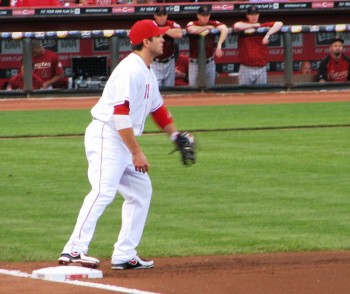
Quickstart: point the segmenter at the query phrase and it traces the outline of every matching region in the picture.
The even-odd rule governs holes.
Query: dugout
[[[153,13],[157,5],[166,5],[169,11],[169,18],[180,23],[184,29],[188,21],[195,19],[198,8],[202,5],[211,5],[212,11],[212,19],[218,19],[222,21],[230,28],[235,21],[243,19],[246,10],[250,3],[244,2],[206,2],[194,3],[176,3],[128,5],[121,4],[107,7],[92,7],[72,6],[57,8],[42,8],[20,9],[0,8],[0,19],[1,27],[7,30],[0,32],[0,81],[2,85],[12,76],[18,73],[24,50],[23,39],[28,38],[41,38],[45,46],[58,53],[64,66],[67,79],[72,76],[72,58],[107,58],[108,72],[130,51],[129,43],[126,37],[127,29],[138,19],[153,17]],[[346,53],[350,50],[350,41],[348,19],[350,8],[350,1],[318,2],[296,2],[292,1],[270,2],[257,3],[261,13],[260,20],[280,20],[284,22],[286,30],[283,34],[279,34],[273,41],[270,48],[271,58],[268,70],[268,78],[269,82],[267,86],[270,90],[297,86],[309,87],[305,84],[315,84],[312,76],[303,76],[298,74],[298,70],[302,61],[311,60],[313,72],[317,71],[319,62],[327,53],[327,43],[337,33],[341,34],[345,41]],[[236,36],[233,32],[225,42],[225,54],[223,58],[216,60],[218,77],[216,83],[219,88],[224,89],[237,86]],[[180,43],[180,50],[186,53],[188,45],[185,37]],[[291,58],[292,62],[287,64],[284,58]],[[68,81],[59,87],[68,88]],[[18,32],[23,33],[15,35],[11,32]]]

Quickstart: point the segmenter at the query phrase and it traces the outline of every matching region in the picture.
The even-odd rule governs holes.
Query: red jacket
[[[322,60],[319,67],[318,76],[318,80],[323,80],[333,82],[345,82],[350,80],[350,58],[344,55],[341,55],[337,61],[336,59],[329,55],[327,57]]]
[[[48,49],[45,49],[43,53],[39,56],[33,56],[32,59],[34,70],[33,72],[39,76],[45,81],[49,80],[55,76],[64,74],[64,71],[61,63],[58,58],[58,55],[54,52]]]
[[[265,35],[250,35],[241,33],[238,38],[238,55],[240,64],[248,66],[259,67],[265,66],[268,62],[268,46],[263,44],[262,41]],[[268,22],[261,24],[261,27],[272,27],[274,24],[274,22]]]
[[[24,87],[23,74],[21,73],[13,77],[9,80],[8,87],[9,87],[13,90],[17,90],[20,89],[20,90],[24,89]],[[39,76],[34,73],[32,75],[32,88],[36,90],[41,88],[43,83],[43,81]]]

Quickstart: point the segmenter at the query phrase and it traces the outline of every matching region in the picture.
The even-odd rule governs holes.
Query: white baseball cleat
[[[58,263],[61,265],[68,265],[72,263],[75,264],[79,264],[84,267],[93,268],[98,268],[100,261],[94,257],[90,257],[84,254],[85,253],[79,253],[75,252],[73,253],[62,253],[59,259],[58,258]]]
[[[153,268],[154,264],[153,260],[144,260],[137,256],[136,257],[126,262],[122,263],[112,263],[112,264],[111,268],[117,270],[136,269],[146,269]]]

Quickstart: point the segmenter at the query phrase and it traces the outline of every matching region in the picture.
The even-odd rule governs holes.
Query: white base
[[[103,274],[101,270],[94,269],[78,266],[58,266],[56,267],[52,267],[39,269],[32,272],[31,278],[48,280],[53,281],[66,281],[86,279],[97,278],[102,278]]]

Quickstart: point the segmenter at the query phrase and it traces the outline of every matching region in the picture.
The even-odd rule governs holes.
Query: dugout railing
[[[2,68],[0,97],[17,96],[47,95],[53,92],[58,95],[87,94],[94,94],[102,92],[104,83],[113,69],[123,57],[130,53],[131,49],[127,36],[129,30],[96,30],[92,31],[18,32],[0,33],[1,50],[0,57],[0,68]],[[177,86],[170,88],[160,88],[164,91],[234,91],[238,92],[249,91],[297,90],[302,89],[349,88],[349,82],[339,83],[318,83],[315,78],[320,60],[328,54],[329,48],[329,41],[337,35],[344,39],[344,54],[350,53],[350,24],[340,24],[336,25],[300,25],[284,26],[271,42],[269,46],[270,61],[268,65],[268,81],[267,85],[251,86],[242,86],[238,84],[237,79],[239,64],[237,57],[237,39],[238,33],[231,29],[224,47],[224,57],[216,60],[217,73],[216,86],[207,88],[205,69],[206,63],[204,51],[205,45],[205,37],[199,37],[199,45],[200,51],[198,64],[199,68],[198,87],[194,88],[187,86]],[[33,39],[40,39],[46,47],[58,52],[64,63],[65,73],[65,79],[52,90],[32,90],[32,66],[31,43]],[[107,58],[107,66],[106,75],[97,79],[91,76],[86,76],[82,73],[73,72],[72,65],[72,60],[86,57]],[[7,81],[14,75],[18,73],[22,64],[24,65],[24,90],[7,90],[5,86]],[[306,75],[299,73],[299,66],[305,59],[312,63],[312,73]],[[188,55],[188,37],[184,29],[184,36],[179,42],[179,52]],[[79,44],[78,48],[69,49],[65,52],[62,44],[70,44]],[[100,43],[104,41],[104,51],[99,51],[94,47],[97,39]],[[266,28],[260,28],[254,33],[259,34],[266,34]],[[83,47],[89,47],[89,43],[93,49],[82,54]],[[217,31],[210,32],[217,35]],[[51,48],[52,43],[57,45]],[[80,85],[76,85],[80,81]]]

